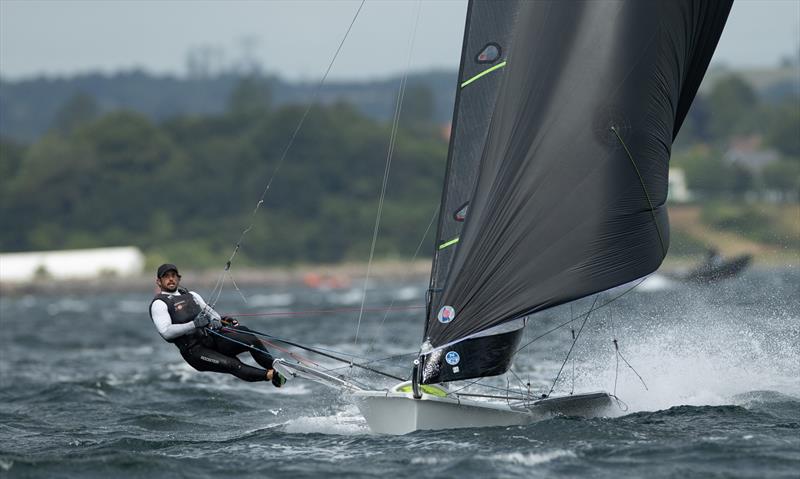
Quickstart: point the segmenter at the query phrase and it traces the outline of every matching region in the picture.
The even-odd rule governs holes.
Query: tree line
[[[64,107],[52,131],[28,146],[8,140],[0,141],[0,251],[46,250],[131,244],[141,247],[155,262],[162,258],[199,267],[224,264],[245,227],[253,225],[241,246],[238,261],[251,265],[360,260],[368,258],[392,124],[368,118],[347,104],[317,105],[311,108],[284,159],[286,148],[307,108],[303,104],[273,108],[268,88],[257,81],[243,81],[230,96],[226,111],[220,114],[183,116],[157,123],[140,114],[124,110],[95,117],[89,98],[74,98]],[[376,255],[406,257],[412,256],[438,204],[448,143],[430,121],[414,117],[413,108],[398,128]],[[252,214],[263,192],[265,198],[257,215]]]
[[[28,144],[0,138],[0,251],[18,251],[129,245],[140,246],[154,262],[164,259],[203,267],[224,264],[245,228],[253,224],[241,247],[239,261],[249,265],[365,260],[368,256],[391,132],[391,122],[370,117],[343,101],[312,106],[289,151],[282,157],[307,107],[301,104],[276,106],[270,85],[259,78],[244,78],[232,92],[222,113],[186,114],[159,121],[134,111],[101,112],[90,95],[77,94],[62,104],[48,133]],[[675,145],[672,164],[685,170],[690,188],[710,198],[728,198],[758,189],[795,192],[800,188],[800,100],[794,96],[771,102],[760,99],[748,84],[734,75],[722,79],[706,94],[697,96]],[[377,257],[411,257],[439,204],[447,147],[440,123],[434,120],[432,91],[419,86],[406,93],[377,243]],[[725,151],[736,137],[756,136],[762,147],[776,151],[779,158],[757,170],[725,160]],[[421,251],[431,251],[433,238],[430,232]],[[252,214],[263,193],[264,201],[256,215]]]

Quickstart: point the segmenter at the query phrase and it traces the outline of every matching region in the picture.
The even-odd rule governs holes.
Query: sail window
[[[468,209],[469,203],[470,202],[467,202],[462,205],[453,215],[454,220],[460,222],[461,222],[465,221]]]
[[[494,43],[489,43],[479,52],[476,58],[476,63],[492,63],[496,61],[500,58],[501,54],[501,48],[498,44]]]

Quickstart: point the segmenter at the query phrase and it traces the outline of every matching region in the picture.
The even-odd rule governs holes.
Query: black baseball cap
[[[157,278],[160,278],[165,274],[170,271],[175,271],[176,275],[177,273],[179,278],[180,276],[177,266],[173,264],[163,264],[157,268]]]

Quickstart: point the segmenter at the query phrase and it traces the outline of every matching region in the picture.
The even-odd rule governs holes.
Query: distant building
[[[779,153],[774,150],[762,148],[762,135],[753,135],[749,136],[732,138],[729,148],[722,158],[728,163],[740,165],[752,172],[759,172],[767,165],[780,159]]]
[[[30,282],[37,279],[69,280],[80,279],[91,279],[106,275],[111,275],[119,277],[138,275],[144,270],[145,257],[137,247],[117,247],[109,248],[15,253],[0,253],[0,282],[7,283],[15,283]]]
[[[668,201],[670,202],[681,203],[691,201],[691,194],[687,186],[686,177],[682,168],[669,168],[668,185]]]

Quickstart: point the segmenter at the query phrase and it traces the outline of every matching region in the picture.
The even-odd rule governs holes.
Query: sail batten
[[[434,348],[471,337],[498,324],[626,283],[654,271],[661,263],[669,246],[669,226],[666,208],[667,178],[671,146],[699,86],[730,10],[731,1],[689,0],[582,2],[572,1],[502,2],[471,1],[459,81],[469,80],[492,65],[478,64],[475,51],[492,40],[471,35],[495,35],[503,48],[503,67],[480,77],[459,92],[436,245],[458,238],[458,242],[436,250],[424,340]],[[495,15],[494,4],[507,9],[506,34],[480,26],[482,15]],[[478,356],[458,369],[475,371],[485,357]],[[464,221],[454,221],[454,213],[468,203]],[[440,373],[422,379],[475,377]],[[491,82],[492,91],[481,92],[482,82]],[[449,366],[436,359],[439,369]]]

